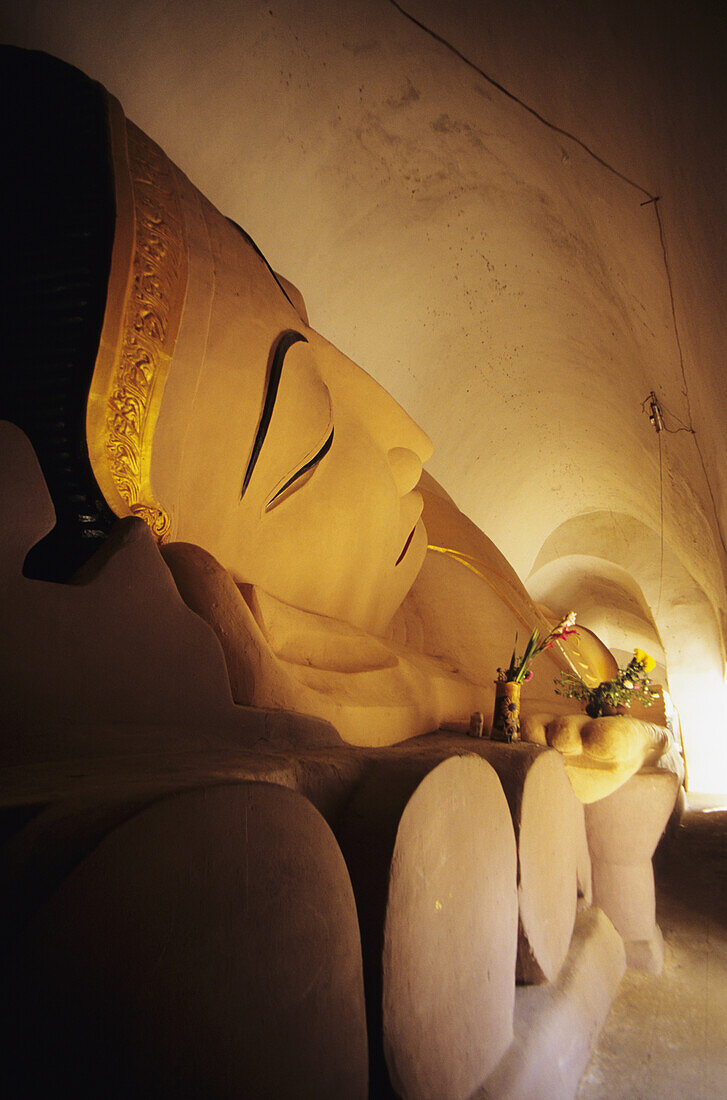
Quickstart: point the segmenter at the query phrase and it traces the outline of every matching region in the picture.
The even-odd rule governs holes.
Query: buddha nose
[[[402,496],[411,491],[418,483],[422,472],[422,460],[414,451],[404,447],[394,447],[389,450],[387,455],[392,474],[399,493]]]

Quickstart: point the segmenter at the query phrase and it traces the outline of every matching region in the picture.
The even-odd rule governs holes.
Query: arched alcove
[[[620,665],[629,660],[635,647],[640,646],[658,661],[651,678],[667,687],[666,662],[663,645],[648,605],[638,584],[624,568],[604,559],[579,555],[564,555],[535,570],[528,579],[528,590],[535,601],[557,610],[578,608],[578,623],[595,633],[611,651]]]
[[[655,678],[665,681],[681,716],[691,785],[695,789],[716,789],[727,781],[727,753],[724,746],[725,698],[725,668],[723,639],[716,610],[705,592],[669,545],[662,546],[659,533],[633,517],[622,513],[599,511],[572,518],[555,529],[542,545],[526,585],[532,596],[557,611],[575,608],[582,623],[600,635],[621,663],[637,645],[652,653],[661,665]]]

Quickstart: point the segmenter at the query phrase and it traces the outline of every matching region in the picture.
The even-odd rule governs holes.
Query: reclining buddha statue
[[[33,443],[54,501],[57,527],[28,557],[27,574],[65,581],[106,537],[116,517],[138,516],[150,526],[185,601],[211,625],[223,646],[235,702],[311,714],[331,721],[346,742],[381,746],[492,711],[495,669],[507,659],[515,633],[548,626],[507,561],[422,468],[433,448],[429,439],[382,387],[310,327],[302,297],[293,285],[274,271],[246,232],[217,211],[103,88],[69,66],[45,55],[6,49],[3,78],[26,109],[5,125],[12,237],[3,276],[8,352],[1,415],[22,427]],[[661,754],[665,735],[658,727],[629,718],[588,720],[552,692],[557,670],[573,668],[594,685],[613,674],[613,658],[594,636],[583,630],[544,654],[524,700],[525,735],[561,748],[576,771],[592,764],[600,779],[581,796],[597,797]]]

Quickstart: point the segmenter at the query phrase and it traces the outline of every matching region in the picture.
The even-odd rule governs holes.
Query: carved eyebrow
[[[292,345],[300,341],[308,343],[306,337],[293,330],[286,330],[279,338],[275,347],[266,386],[262,411],[250,457],[244,477],[240,497],[242,499],[249,483],[267,433],[276,399],[285,356]]]

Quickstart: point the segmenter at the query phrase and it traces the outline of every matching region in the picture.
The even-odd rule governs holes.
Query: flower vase
[[[628,711],[626,706],[621,704],[613,705],[606,703],[589,703],[585,708],[586,714],[593,718],[599,717],[627,715]]]
[[[492,740],[510,742],[519,738],[520,725],[519,720],[521,683],[512,681],[496,681],[496,689],[494,713],[491,735]]]

